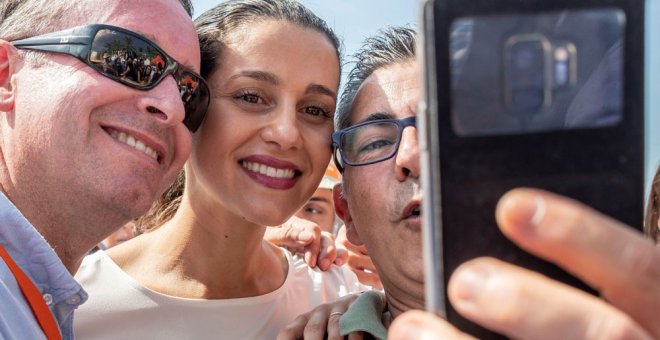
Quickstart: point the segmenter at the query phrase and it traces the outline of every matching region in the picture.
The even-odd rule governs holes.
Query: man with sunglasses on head
[[[122,225],[144,213],[155,199],[175,177],[190,153],[192,132],[199,128],[209,102],[208,87],[198,75],[200,59],[198,41],[191,19],[192,8],[189,0],[78,0],[2,0],[0,6],[0,256],[0,339],[72,338],[73,311],[86,300],[86,294],[72,277],[87,251]],[[163,68],[162,74],[148,81],[113,72],[113,65],[106,65],[112,55],[141,60]],[[180,91],[181,86],[191,87],[192,92],[184,103]]]

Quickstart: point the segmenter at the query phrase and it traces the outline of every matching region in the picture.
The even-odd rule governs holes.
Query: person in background
[[[339,222],[335,215],[332,194],[332,189],[340,180],[340,175],[332,161],[328,166],[319,186],[309,200],[286,222],[280,226],[267,228],[264,238],[275,245],[286,248],[296,255],[302,255],[306,263],[313,268],[317,266],[324,271],[330,269],[332,264],[341,265],[345,264],[349,253],[343,246],[336,243],[334,230]]]
[[[332,161],[328,167],[319,187],[305,205],[283,226],[268,228],[265,238],[278,246],[283,246],[295,253],[304,255],[308,263],[308,259],[317,259],[320,270],[327,270],[332,263],[339,265],[345,265],[354,272],[362,284],[377,289],[383,289],[377,271],[364,245],[357,246],[348,241],[345,227],[335,213],[335,208],[333,196],[333,187],[341,182],[341,175]],[[313,253],[318,247],[317,256]],[[317,238],[321,239],[316,242]]]
[[[221,3],[199,16],[195,22],[201,47],[202,73],[210,85],[212,98],[206,119],[193,137],[192,153],[184,168],[185,172],[145,217],[147,231],[125,243],[87,257],[76,277],[90,293],[89,301],[76,317],[75,332],[81,339],[176,338],[273,339],[281,328],[296,316],[319,304],[362,289],[353,272],[342,267],[334,267],[325,272],[312,268],[289,252],[263,239],[267,226],[283,224],[306,202],[319,185],[331,156],[330,139],[340,77],[339,41],[324,21],[298,2],[289,0],[229,0]]]
[[[162,193],[176,176],[189,155],[191,147],[191,131],[189,107],[182,104],[175,82],[183,75],[199,78],[199,48],[191,18],[192,9],[189,1],[161,0],[138,1],[116,0],[99,1],[5,0],[0,4],[0,256],[0,339],[72,339],[73,311],[87,300],[87,294],[72,277],[89,250],[123,224],[145,213],[156,197]],[[126,41],[139,42],[168,57],[169,72],[146,87],[126,82],[93,61],[91,55],[102,58],[103,33],[114,33]],[[202,120],[208,100],[207,95],[197,102],[202,112],[192,120]],[[76,47],[91,54],[73,54],[69,40],[76,35]]]
[[[338,228],[338,224],[335,217],[333,197],[332,191],[335,185],[341,182],[341,176],[332,161],[328,166],[319,186],[310,199],[305,204],[302,208],[296,212],[295,216],[314,222],[320,226],[321,230],[335,235]]]

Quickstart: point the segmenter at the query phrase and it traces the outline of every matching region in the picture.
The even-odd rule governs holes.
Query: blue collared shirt
[[[87,299],[87,295],[80,285],[76,282],[54,251],[46,241],[7,198],[4,194],[0,193],[0,242],[12,258],[32,281],[42,294],[60,328],[63,339],[73,339],[73,311]],[[4,261],[0,258],[0,339],[45,339],[44,334],[24,297],[13,275]]]

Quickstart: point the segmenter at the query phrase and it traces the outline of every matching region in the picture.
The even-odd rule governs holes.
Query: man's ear
[[[12,110],[14,103],[14,95],[15,93],[12,81],[12,77],[15,71],[18,58],[18,55],[15,47],[5,40],[0,39],[0,112],[6,112]]]
[[[343,220],[346,227],[346,236],[349,242],[353,244],[358,246],[363,244],[358,234],[353,220],[351,216],[347,201],[343,193],[343,184],[338,182],[333,188],[333,199],[335,207],[335,211],[338,217]]]

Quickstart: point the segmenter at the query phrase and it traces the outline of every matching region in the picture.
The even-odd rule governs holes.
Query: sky
[[[343,40],[345,55],[349,56],[355,52],[360,46],[365,37],[375,34],[379,29],[389,25],[406,25],[411,24],[417,28],[420,0],[300,0],[304,4],[327,22]],[[646,125],[646,193],[648,190],[651,178],[660,163],[660,95],[653,95],[660,93],[660,47],[660,16],[660,1],[647,1],[647,18],[657,18],[653,20],[646,20],[648,33],[646,38],[647,46],[647,62]],[[221,0],[192,0],[195,10],[195,17],[217,4]],[[656,61],[651,64],[650,60]]]

